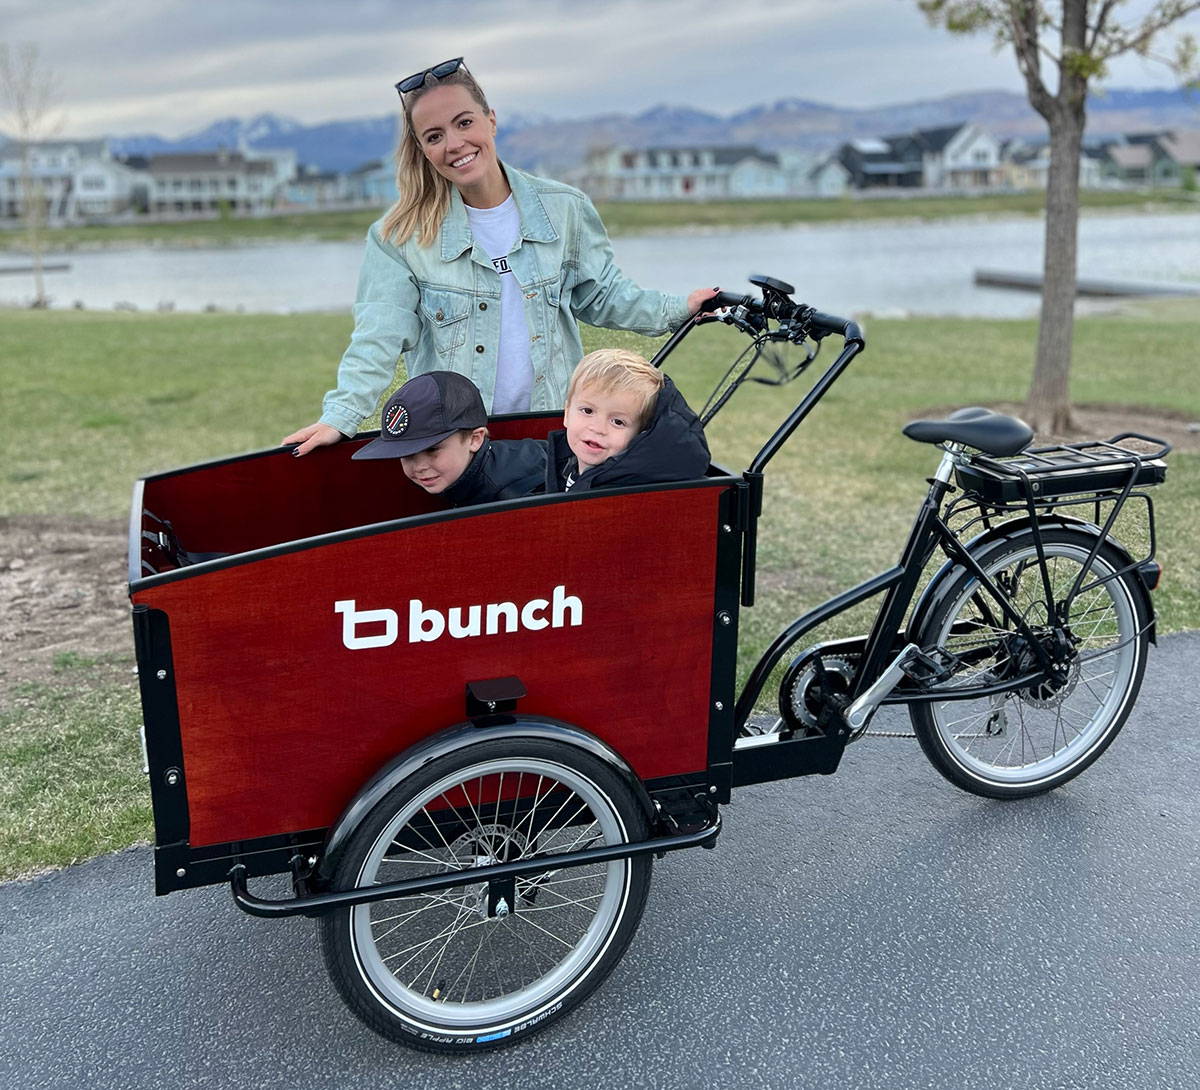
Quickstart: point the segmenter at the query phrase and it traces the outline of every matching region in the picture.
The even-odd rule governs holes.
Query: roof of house
[[[224,150],[212,152],[198,152],[168,153],[155,155],[150,158],[150,169],[152,173],[190,173],[208,171],[219,169],[235,169],[242,170],[259,166],[271,170],[269,163],[248,163],[240,152]]]
[[[714,165],[733,165],[749,158],[755,158],[778,166],[779,158],[775,153],[761,151],[752,145],[741,145],[719,146],[704,146],[649,147],[642,150],[649,155],[684,153],[695,155],[703,152],[712,153]]]
[[[27,145],[36,151],[43,153],[61,153],[73,150],[82,158],[104,158],[108,150],[108,142],[104,139],[92,139],[90,140],[62,140],[32,141]],[[22,141],[12,139],[0,145],[0,158],[19,158],[25,145]]]
[[[1161,138],[1158,142],[1165,154],[1181,166],[1200,166],[1200,131],[1192,130],[1178,130]]]
[[[1142,169],[1150,166],[1153,159],[1153,152],[1150,144],[1131,144],[1113,145],[1108,150],[1108,156],[1116,166],[1122,169]]]
[[[968,122],[961,122],[954,125],[914,131],[911,135],[912,139],[925,150],[934,152],[941,151],[967,126]]]

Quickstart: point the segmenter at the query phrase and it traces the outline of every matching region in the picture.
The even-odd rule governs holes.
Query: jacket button
[[[487,302],[479,302],[479,311],[486,311],[488,308]]]
[[[478,345],[474,348],[476,352],[482,354],[485,350],[484,345]]]
[[[444,318],[444,313],[442,310],[438,310],[435,314],[435,319],[438,321],[442,321]]]

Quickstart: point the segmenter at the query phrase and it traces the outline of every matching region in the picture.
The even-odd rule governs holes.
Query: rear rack
[[[1034,448],[1009,457],[997,458],[976,454],[955,468],[959,487],[988,504],[1007,504],[1036,501],[1071,495],[1127,492],[1133,488],[1159,484],[1165,480],[1167,466],[1163,460],[1172,447],[1164,440],[1127,431],[1110,439]],[[1150,450],[1138,450],[1122,444],[1132,439],[1149,446]]]

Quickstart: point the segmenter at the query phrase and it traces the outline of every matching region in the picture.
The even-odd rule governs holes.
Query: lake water
[[[1030,273],[1040,273],[1043,227],[1038,219],[959,218],[930,223],[907,222],[839,224],[676,233],[613,239],[617,263],[642,286],[680,292],[715,284],[739,291],[750,273],[766,273],[796,286],[798,298],[831,313],[911,313],[943,315],[1026,316],[1037,312],[1037,295],[973,286],[973,272],[978,267]],[[90,309],[129,303],[143,310],[169,303],[179,310],[197,311],[209,306],[253,312],[348,310],[353,298],[362,251],[361,243],[298,242],[215,249],[150,248],[49,255],[48,260],[68,260],[71,271],[46,274],[46,289],[56,307],[70,307],[78,300]],[[1079,276],[1089,278],[1200,285],[1200,213],[1102,214],[1085,216],[1080,223]],[[0,303],[22,303],[32,295],[29,276],[0,276]]]

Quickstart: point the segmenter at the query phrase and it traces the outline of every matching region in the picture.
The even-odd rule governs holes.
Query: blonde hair
[[[602,393],[631,392],[641,398],[636,420],[638,432],[642,430],[653,412],[656,400],[664,382],[663,374],[639,354],[625,349],[608,348],[595,351],[583,357],[572,374],[565,401],[570,404],[577,390],[583,387],[593,387]]]
[[[430,246],[437,237],[449,208],[451,183],[437,172],[425,156],[412,123],[411,114],[414,104],[426,93],[435,87],[446,85],[463,86],[487,116],[491,111],[482,89],[463,65],[456,71],[440,79],[429,73],[422,86],[402,96],[403,116],[402,134],[396,152],[396,185],[399,197],[386,214],[383,224],[384,240],[398,246],[416,234],[420,246]]]

